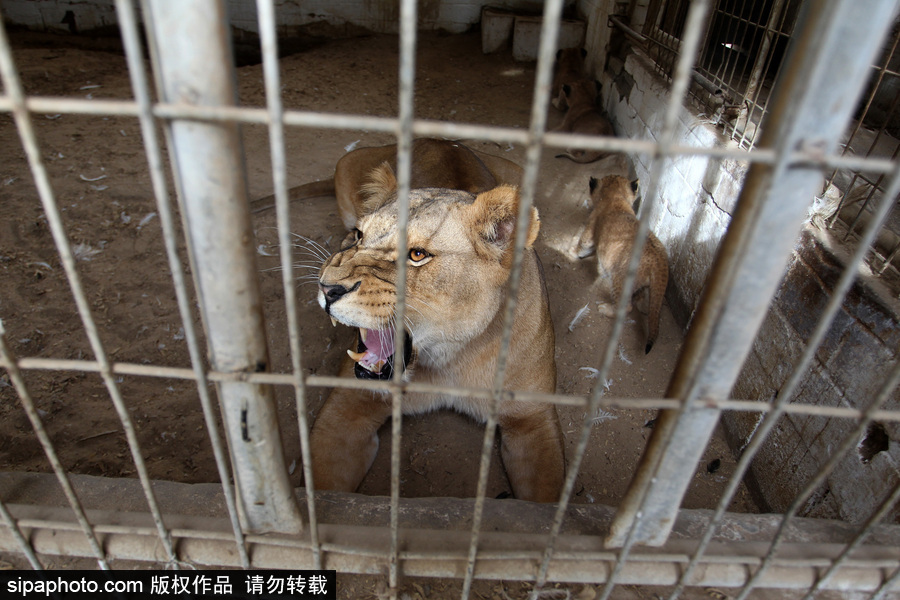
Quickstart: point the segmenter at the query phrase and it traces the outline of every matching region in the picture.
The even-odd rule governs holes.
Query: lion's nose
[[[353,287],[349,288],[339,284],[335,285],[327,285],[320,282],[319,287],[325,297],[326,308],[345,295],[355,290],[359,287],[361,282],[357,282]]]

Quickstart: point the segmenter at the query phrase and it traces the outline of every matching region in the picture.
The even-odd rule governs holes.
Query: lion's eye
[[[349,249],[358,244],[362,238],[362,232],[358,229],[352,229],[346,236],[341,246],[342,251]]]
[[[409,251],[409,259],[414,263],[420,263],[431,256],[433,256],[424,250],[418,248],[414,248]]]

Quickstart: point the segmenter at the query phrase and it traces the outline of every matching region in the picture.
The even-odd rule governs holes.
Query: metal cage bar
[[[163,167],[162,152],[153,116],[150,89],[143,63],[138,25],[132,0],[117,0],[117,13],[122,24],[121,28],[135,100],[141,108],[139,119],[165,244],[186,342],[191,359],[192,369],[218,471],[242,566],[249,566],[249,558],[240,525],[234,489],[230,480],[230,467],[217,425],[213,402],[210,396],[199,343],[191,315],[189,294],[186,287],[185,278],[177,250],[174,220]]]
[[[109,358],[103,346],[75,265],[75,261],[50,181],[40,153],[39,146],[30,115],[24,103],[25,95],[16,69],[2,20],[0,20],[0,29],[4,29],[0,36],[0,75],[2,75],[5,91],[9,98],[13,115],[51,232],[67,277],[82,323],[99,367],[99,371],[124,429],[129,448],[145,493],[146,500],[154,521],[159,538],[169,562],[175,566],[177,562],[170,534],[166,528],[150,480],[131,417],[111,370]]]
[[[239,134],[236,124],[172,120],[166,127],[189,249],[211,362],[219,370],[243,373],[266,370],[269,362],[262,319],[261,303],[252,248],[245,244],[234,244],[232,240],[250,239],[250,217]],[[249,530],[297,532],[304,528],[286,474],[271,387],[242,382],[222,382],[217,385],[238,492],[244,501],[237,506]],[[235,86],[222,3],[184,2],[174,6],[147,0],[143,12],[151,33],[149,40],[160,96],[171,102],[193,105],[233,105]],[[206,173],[216,171],[216,178],[207,178]],[[236,286],[242,294],[231,293]]]
[[[301,450],[301,456],[306,496],[308,527],[313,556],[313,565],[317,570],[322,568],[322,554],[318,531],[318,521],[315,500],[309,436],[310,429],[307,414],[306,389],[303,380],[303,358],[301,348],[292,256],[292,248],[287,181],[283,115],[284,111],[282,100],[278,60],[275,8],[272,0],[256,0],[259,18],[267,105],[270,114],[269,131],[276,205],[281,268],[290,347]]]
[[[444,135],[525,143],[528,147],[520,220],[532,201],[536,189],[538,157],[542,147],[577,145],[592,148],[653,154],[656,158],[648,201],[653,201],[666,158],[678,154],[739,157],[757,167],[775,170],[853,164],[884,173],[896,170],[896,161],[834,156],[830,148],[790,145],[795,139],[781,131],[782,147],[766,147],[746,153],[728,149],[682,148],[663,137],[662,142],[544,134],[547,78],[560,1],[547,5],[530,130],[415,121],[412,109],[415,39],[415,2],[406,1],[402,4],[400,111],[398,119],[327,115],[282,109],[278,88],[275,28],[271,0],[260,0],[258,7],[264,48],[267,97],[267,109],[192,106],[164,101],[151,106],[146,94],[137,94],[135,103],[15,97],[7,90],[0,98],[0,109],[16,113],[68,111],[81,114],[121,114],[140,118],[143,125],[155,119],[186,119],[231,127],[240,122],[268,124],[271,138],[285,296],[291,331],[292,373],[235,372],[214,364],[206,371],[192,352],[192,369],[166,368],[111,362],[101,355],[96,361],[64,361],[55,359],[0,357],[9,369],[68,369],[87,372],[195,380],[200,389],[208,382],[293,386],[300,416],[306,417],[303,402],[307,386],[339,386],[387,391],[393,396],[395,410],[389,529],[339,528],[310,521],[310,536],[244,536],[230,509],[232,533],[225,519],[197,530],[178,518],[169,526],[182,557],[233,553],[233,543],[246,554],[246,544],[254,544],[254,565],[332,564],[346,570],[380,570],[388,564],[391,592],[396,598],[398,582],[402,574],[465,575],[466,593],[475,577],[512,576],[536,580],[536,594],[545,581],[606,581],[608,595],[616,583],[643,582],[745,585],[748,571],[758,573],[746,590],[757,584],[830,589],[850,585],[885,593],[898,585],[897,553],[856,555],[856,545],[872,531],[867,525],[849,545],[813,553],[801,561],[775,555],[778,538],[767,556],[743,546],[738,554],[709,556],[692,541],[689,546],[670,541],[661,553],[629,546],[615,553],[604,548],[600,539],[587,533],[571,541],[562,531],[573,515],[566,510],[577,465],[570,468],[560,506],[553,511],[555,529],[548,545],[546,535],[536,535],[524,546],[488,532],[482,526],[485,509],[490,507],[481,483],[473,507],[476,524],[468,532],[442,532],[441,541],[452,540],[452,548],[436,548],[426,536],[419,537],[401,518],[399,491],[399,437],[403,394],[413,391],[436,391],[428,386],[403,385],[400,380],[376,385],[303,374],[296,317],[292,317],[288,224],[284,180],[283,127],[361,128],[394,133],[398,139],[398,170],[402,202],[409,191],[409,150],[413,135]],[[711,410],[756,411],[775,419],[782,414],[817,414],[845,418],[900,420],[896,410],[808,406],[775,406],[750,400],[727,400],[724,395],[702,399]],[[37,552],[56,552],[63,537],[81,552],[85,540],[68,534],[80,535],[70,516],[48,519],[15,505],[9,511],[13,523],[30,530]],[[107,536],[112,548],[145,557],[146,539],[158,532],[160,522],[137,519],[133,525],[110,524],[93,512],[87,525]],[[510,393],[515,399],[546,401],[585,407],[680,408],[685,396],[660,399],[609,399],[597,388],[591,398]],[[669,118],[675,120],[689,76],[680,68],[669,105]],[[504,392],[502,365],[493,390],[449,390],[497,401]],[[701,561],[706,579],[688,579],[682,568],[693,561]],[[310,487],[306,488],[307,504],[312,514],[320,508]],[[620,331],[625,312],[621,301],[613,328]],[[687,35],[702,38],[702,25],[688,25]],[[636,244],[629,272],[631,286],[640,244]],[[789,576],[765,567],[766,563],[795,570]],[[303,451],[306,480],[311,483],[306,446]],[[485,431],[486,448],[493,444],[492,427]],[[712,538],[717,524],[707,523],[703,531]],[[648,229],[645,207],[641,220],[644,238]],[[65,535],[54,541],[47,531],[62,531]],[[377,538],[377,543],[360,540],[367,532]],[[516,261],[521,259],[522,242],[517,238]],[[186,288],[176,278],[176,291],[180,296]],[[329,541],[324,543],[317,539],[320,527]],[[167,246],[171,241],[174,254],[174,234],[165,234]],[[692,62],[689,51],[681,60],[682,66]],[[507,308],[510,315],[515,306],[514,292]],[[608,368],[609,344],[601,361]],[[854,569],[866,572],[864,577],[847,573]],[[230,496],[226,475],[222,493]],[[0,46],[0,61],[10,52]],[[482,467],[478,478],[486,477],[487,466]],[[300,418],[301,438],[307,424]],[[405,225],[399,244],[406,244]],[[584,455],[580,448],[575,463]]]

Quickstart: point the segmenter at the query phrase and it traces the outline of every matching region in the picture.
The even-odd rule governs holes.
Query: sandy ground
[[[114,361],[190,367],[136,119],[37,114],[33,120],[70,241],[79,253],[78,267],[104,347]],[[650,354],[644,356],[644,315],[632,313],[619,343],[609,382],[592,379],[612,323],[598,313],[591,285],[596,267],[591,259],[573,263],[563,252],[587,217],[588,178],[628,169],[621,156],[584,166],[553,157],[552,148],[541,159],[537,203],[543,221],[537,247],[547,276],[556,333],[559,391],[584,397],[599,383],[614,397],[662,397],[679,353],[683,333],[664,306],[659,340]],[[16,357],[92,358],[10,114],[0,116],[0,200],[0,315]],[[419,42],[415,111],[418,117],[526,128],[529,117],[535,65],[514,62],[508,53],[483,56],[478,35],[421,35]],[[396,111],[397,39],[387,35],[333,41],[281,60],[285,108],[389,116]],[[27,383],[66,468],[72,472],[122,477],[136,476],[124,435],[102,380],[92,373],[28,370]],[[119,380],[153,478],[190,482],[218,480],[194,384],[183,381],[127,377]],[[442,412],[403,420],[402,496],[473,496],[483,429],[459,414]],[[131,98],[124,58],[113,53],[71,48],[17,34],[15,58],[28,94],[102,98]],[[577,482],[575,502],[619,503],[649,435],[654,411],[612,409],[598,415],[585,461]],[[349,147],[393,143],[390,136],[376,132],[288,129],[288,185],[330,177],[336,161]],[[290,367],[276,238],[274,210],[256,215],[259,275],[263,290],[273,370],[289,371]],[[333,375],[353,333],[345,327],[334,328],[315,302],[315,285],[298,285],[304,368],[310,373]],[[5,373],[0,378],[0,470],[49,470],[49,466]],[[713,508],[733,469],[735,460],[720,436],[715,437],[698,466],[683,506],[690,508]],[[292,230],[334,250],[343,233],[333,200],[321,198],[294,204]],[[243,130],[251,199],[272,192],[268,134],[262,126],[247,126]],[[292,467],[292,483],[302,486],[296,412],[292,390],[283,387],[276,391],[286,460]],[[381,452],[359,491],[366,494],[389,494],[389,427],[384,427]],[[247,66],[237,71],[242,105],[265,106],[261,66]],[[584,411],[560,407],[560,419],[571,454]],[[470,146],[524,163],[524,148],[473,142]],[[487,494],[495,496],[509,489],[496,451]],[[309,415],[314,418],[329,390],[309,389]],[[743,488],[731,510],[756,511]],[[297,249],[298,277],[316,270]],[[552,108],[548,124],[556,125],[563,116]],[[584,306],[589,310],[576,326],[569,325]],[[711,473],[706,466],[717,458],[722,467]]]

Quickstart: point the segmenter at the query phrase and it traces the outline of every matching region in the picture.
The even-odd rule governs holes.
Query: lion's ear
[[[364,199],[362,204],[364,215],[373,212],[385,204],[386,201],[391,198],[398,188],[398,184],[395,176],[388,162],[384,162],[370,172],[367,182],[360,186],[360,194]]]
[[[513,186],[503,185],[478,195],[469,211],[471,225],[488,246],[496,250],[504,263],[511,259],[515,230],[518,217],[519,201],[518,189]],[[540,228],[540,221],[537,209],[532,206],[526,239],[526,247],[532,247]]]

